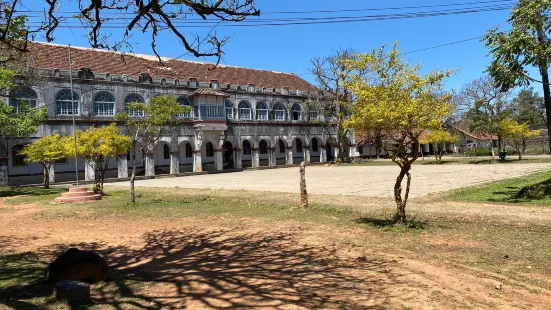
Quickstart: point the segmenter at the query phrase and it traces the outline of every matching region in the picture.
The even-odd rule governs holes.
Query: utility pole
[[[70,79],[71,104],[72,108],[72,121],[74,140],[74,149],[75,167],[76,185],[78,188],[79,184],[78,168],[77,145],[76,127],[75,118],[75,104],[73,88],[72,71],[71,48],[70,43],[68,46],[69,74],[70,73],[69,79]]]

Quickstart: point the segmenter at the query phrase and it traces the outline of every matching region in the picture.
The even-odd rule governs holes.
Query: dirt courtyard
[[[414,165],[412,169],[412,186],[410,197],[418,197],[491,181],[514,177],[539,171],[551,169],[551,163],[531,163],[529,164],[510,164],[490,165],[486,164],[428,165]],[[399,167],[392,165],[386,166],[314,166],[308,167],[306,172],[308,191],[313,194],[350,195],[388,198],[392,196],[392,188],[399,171]],[[136,181],[136,186],[145,187],[204,188],[234,190],[248,190],[282,192],[299,192],[299,167],[291,168],[259,170],[249,170],[242,172],[171,178],[162,178]],[[113,183],[119,187],[127,182]]]

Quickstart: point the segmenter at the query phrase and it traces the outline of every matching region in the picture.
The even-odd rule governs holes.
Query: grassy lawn
[[[294,227],[293,231],[320,234],[320,239],[327,239],[326,246],[369,253],[383,253],[455,268],[466,271],[473,269],[480,273],[491,272],[496,274],[504,285],[513,286],[519,281],[544,289],[551,289],[551,280],[545,277],[551,272],[551,222],[533,222],[517,218],[503,219],[485,216],[446,213],[438,204],[452,200],[494,202],[551,203],[551,199],[513,201],[509,198],[523,187],[546,181],[551,177],[551,171],[527,177],[499,182],[485,186],[457,191],[440,201],[434,201],[434,211],[409,211],[411,225],[407,228],[393,226],[389,219],[394,207],[392,200],[369,200],[359,197],[325,196],[311,195],[311,207],[306,210],[300,209],[297,194],[244,191],[138,188],[137,204],[128,204],[128,192],[126,188],[108,187],[104,200],[83,204],[52,204],[53,199],[64,189],[0,189],[0,197],[13,196],[4,201],[4,214],[24,205],[42,206],[41,210],[28,216],[37,221],[70,220],[84,223],[123,220],[131,227],[134,219],[168,220],[197,219],[216,225],[221,224],[236,228],[261,225],[270,234],[276,233],[276,225]],[[0,306],[7,305],[17,309],[45,305],[49,308],[61,307],[47,293],[43,277],[45,262],[29,253],[0,253]],[[132,302],[141,303],[143,299],[136,298],[134,293],[144,290],[151,282],[121,277],[113,283],[94,287],[98,290],[119,291],[121,286],[130,294]],[[119,246],[113,250],[121,251]]]
[[[529,204],[540,205],[546,205],[551,206],[551,171],[548,171],[511,179],[495,182],[485,185],[460,189],[453,192],[447,196],[448,199],[456,201],[482,202],[499,203]]]

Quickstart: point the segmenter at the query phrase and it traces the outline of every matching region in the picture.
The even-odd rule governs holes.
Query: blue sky
[[[406,53],[425,48],[480,36],[488,29],[506,21],[510,11],[501,11],[408,19],[349,23],[336,23],[316,25],[295,25],[272,27],[220,27],[215,30],[218,36],[233,36],[224,50],[225,54],[223,63],[233,65],[295,73],[312,82],[312,77],[306,73],[312,57],[320,57],[331,54],[334,50],[350,48],[360,52],[367,52],[385,43],[390,44],[399,40],[399,49]],[[481,76],[490,60],[486,55],[488,51],[480,41],[474,40],[467,42],[410,54],[406,56],[412,62],[421,62],[425,70],[440,69],[459,69],[458,73],[448,79],[447,89],[458,89],[463,85]],[[473,0],[448,0],[444,1],[428,0],[398,0],[376,1],[354,0],[337,1],[331,0],[257,0],[257,7],[263,12],[330,10],[399,7],[476,2]],[[340,16],[368,15],[441,10],[462,7],[446,7],[403,10],[286,15],[276,14],[265,14],[258,18]],[[72,27],[57,30],[55,43],[84,46],[88,44],[82,29]],[[158,50],[162,56],[173,57],[181,56],[185,51],[178,43],[175,37],[163,34],[158,43]],[[149,36],[136,33],[131,40],[134,53],[152,54]],[[464,7],[485,6],[491,4],[471,4]],[[185,55],[182,59],[198,60],[191,56]],[[61,9],[67,11],[75,8],[68,6]],[[215,59],[198,59],[212,62]],[[187,33],[196,33],[195,29]]]

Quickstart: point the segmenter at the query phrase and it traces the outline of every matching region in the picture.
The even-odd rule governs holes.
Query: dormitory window
[[[142,96],[138,95],[139,94],[131,93],[133,94],[128,94],[125,98],[124,102],[125,104],[125,110],[128,114],[129,116],[134,117],[143,117],[144,115],[144,111],[140,109],[131,109],[129,106],[130,103],[143,103],[145,102]]]
[[[166,144],[164,144],[163,147],[163,157],[166,161],[166,159],[170,159],[170,150],[168,145]]]
[[[191,144],[187,143],[185,149],[185,154],[186,158],[191,158],[193,156],[193,152]]]
[[[214,157],[214,148],[212,143],[211,142],[207,142],[206,147],[206,157]]]
[[[108,92],[103,91],[96,94],[94,98],[94,115],[99,116],[114,116],[115,99],[112,94]]]
[[[56,96],[56,115],[79,115],[79,97],[77,93],[73,91],[72,98],[71,97],[71,91],[68,89],[63,89],[58,92]]]
[[[251,110],[250,105],[246,102],[240,102],[238,108],[239,120],[250,120],[252,119],[251,114]]]
[[[259,144],[259,150],[260,154],[267,154],[268,152],[268,146],[266,141],[265,140],[261,140]]]
[[[26,166],[25,158],[27,158],[24,155],[20,154],[24,146],[20,145],[17,145],[12,148],[12,160],[13,158],[12,166]]]
[[[314,152],[318,152],[319,150],[318,140],[317,139],[313,139],[312,142],[312,151]]]
[[[251,145],[249,141],[245,140],[244,142],[243,140],[243,154],[246,155],[251,155]]]
[[[33,108],[37,108],[37,96],[35,92],[31,89],[27,87],[14,91],[10,95],[9,104],[13,109],[13,113],[17,114],[21,112],[22,105],[26,105],[28,107]]]
[[[225,111],[226,119],[230,120],[234,118],[233,115],[233,103],[231,101],[227,100],[225,102]]]
[[[268,109],[265,103],[261,102],[260,102],[258,103],[257,104],[256,110],[257,116],[257,120],[268,120]]]
[[[297,153],[302,153],[303,151],[302,141],[299,139],[297,139],[296,142],[296,147]]]
[[[279,140],[279,145],[280,153],[285,153],[285,145],[283,141],[281,140]]]
[[[301,105],[295,104],[292,107],[291,111],[292,113],[292,120],[297,121],[302,121],[302,110],[300,106]]]
[[[277,102],[274,106],[273,110],[274,112],[274,120],[280,121],[284,121],[285,119],[285,110],[282,104],[278,103]]]

